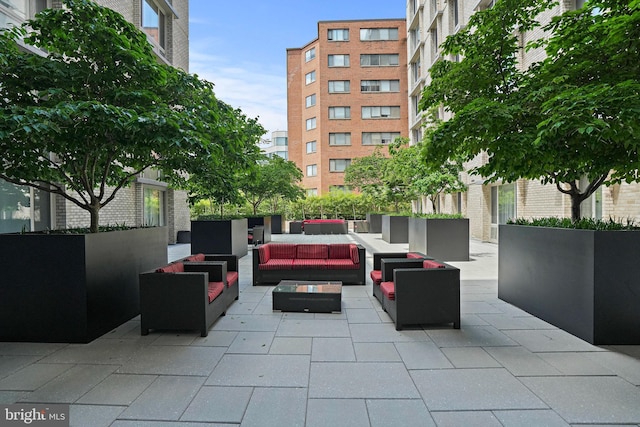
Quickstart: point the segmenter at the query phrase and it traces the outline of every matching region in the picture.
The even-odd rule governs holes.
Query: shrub
[[[565,228],[582,229],[603,231],[628,230],[639,230],[640,227],[635,224],[633,219],[628,219],[624,220],[611,218],[607,220],[601,220],[590,218],[581,218],[580,220],[574,221],[570,218],[546,217],[542,218],[522,219],[509,220],[508,224],[531,226],[559,228]]]

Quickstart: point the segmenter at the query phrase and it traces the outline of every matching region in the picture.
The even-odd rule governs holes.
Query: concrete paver
[[[72,426],[203,426],[224,425],[259,426],[418,426],[560,426],[590,424],[640,425],[640,346],[597,347],[587,343],[497,298],[497,245],[470,240],[470,261],[450,263],[461,270],[462,329],[420,326],[398,331],[373,296],[369,278],[366,286],[344,286],[342,313],[284,313],[272,311],[271,286],[253,287],[251,280],[251,252],[240,260],[240,299],[210,329],[208,337],[201,337],[198,331],[153,331],[147,336],[140,336],[140,318],[135,318],[90,344],[0,343],[0,403],[70,403]],[[373,251],[408,251],[408,244],[387,244],[379,234],[353,234],[343,235],[272,235],[274,242],[358,242],[367,248],[367,276],[372,264]],[[189,255],[190,245],[173,245],[168,250],[170,260]]]

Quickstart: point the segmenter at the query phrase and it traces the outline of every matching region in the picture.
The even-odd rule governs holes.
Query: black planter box
[[[378,214],[368,213],[366,215],[366,220],[369,225],[369,233],[382,233],[382,214]]]
[[[417,218],[409,217],[409,231],[408,236],[409,242],[409,251],[416,252],[420,252],[443,261],[469,261],[469,220],[465,218],[455,219]]]
[[[233,254],[240,258],[248,254],[248,249],[247,239],[248,235],[248,222],[245,217],[240,219],[224,220],[213,220],[191,221],[191,250],[192,254],[202,253],[207,254]]]
[[[369,233],[369,228],[370,230],[369,223],[366,221],[354,221],[354,227],[353,225],[354,232],[359,233]]]
[[[261,216],[259,217],[247,217],[247,223],[248,229],[252,229],[256,226],[264,226],[264,232],[263,236],[262,243],[267,243],[271,241],[272,220],[272,216]]]
[[[0,285],[0,341],[59,342],[86,343],[108,332],[139,314],[139,293],[138,276],[141,272],[159,267],[167,263],[167,251],[168,239],[166,227],[149,228],[88,234],[0,234],[0,263],[2,271],[2,281]]]
[[[282,215],[278,214],[275,214],[271,215],[271,234],[282,234],[283,232],[283,219]]]
[[[302,232],[302,228],[303,222],[301,221],[291,221],[289,224],[289,234],[301,234]]]
[[[499,270],[498,297],[584,340],[597,345],[640,344],[640,264],[638,257],[640,246],[640,232],[628,231],[596,231],[509,225],[501,225],[499,229]]]
[[[382,215],[382,239],[388,243],[408,243],[408,221],[409,217],[405,216],[398,216]]]

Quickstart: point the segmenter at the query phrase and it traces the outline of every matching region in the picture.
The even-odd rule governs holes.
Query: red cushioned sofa
[[[217,254],[213,255],[195,254],[151,271],[139,274],[140,296],[141,334],[146,336],[150,329],[167,330],[184,330],[195,329],[200,331],[202,337],[207,336],[208,330],[217,319],[225,314],[228,307],[239,297],[238,266],[237,255]]]
[[[253,285],[270,285],[275,284],[282,280],[328,280],[341,281],[345,284],[365,285],[365,276],[366,254],[363,246],[348,243],[318,244],[274,243],[272,242],[253,248]]]
[[[450,265],[436,260],[426,259],[418,263],[408,260],[404,265],[392,259],[381,259],[383,276],[380,288],[383,296],[382,301],[382,306],[396,324],[396,330],[400,330],[407,325],[438,324],[452,324],[455,329],[460,329],[460,270]]]

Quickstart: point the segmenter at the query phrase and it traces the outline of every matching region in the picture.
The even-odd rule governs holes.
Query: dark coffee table
[[[341,312],[341,298],[342,282],[338,281],[317,281],[283,280],[272,290],[273,304],[273,310],[320,313],[326,313],[336,311]]]

